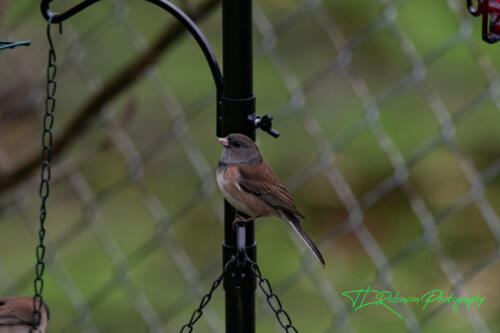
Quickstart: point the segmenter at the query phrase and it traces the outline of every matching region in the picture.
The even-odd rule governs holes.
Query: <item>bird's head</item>
[[[218,138],[218,142],[223,145],[223,149],[221,157],[220,162],[228,164],[251,164],[258,163],[262,162],[262,157],[260,153],[258,148],[253,140],[247,136],[242,134],[233,133],[224,138]]]

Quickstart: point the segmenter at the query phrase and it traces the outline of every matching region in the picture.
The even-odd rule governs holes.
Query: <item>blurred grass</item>
[[[92,157],[77,163],[76,168],[96,194],[126,178],[123,188],[98,200],[96,218],[85,221],[85,206],[66,178],[54,184],[49,203],[48,240],[64,238],[78,220],[85,222],[84,228],[55,253],[58,264],[87,300],[97,298],[103,284],[117,273],[99,239],[103,236],[93,224],[101,225],[126,255],[133,255],[138,248],[158,233],[159,227],[145,207],[142,196],[133,180],[128,179],[128,163],[112,143],[104,119],[100,119],[63,159],[76,159],[82,151],[95,147]],[[150,72],[111,105],[106,114],[118,122],[132,99],[139,109],[123,127],[141,154],[175,125],[170,108],[165,108],[161,98],[171,98],[187,109],[189,137],[213,169],[221,152],[215,141],[214,104],[188,108],[213,88],[210,74],[200,51],[190,38],[182,38],[154,68],[169,94],[161,97],[148,79]],[[66,23],[64,36],[55,35],[59,62],[56,129],[61,127],[102,82],[139,53],[128,31],[108,16],[114,7],[106,0]],[[397,1],[396,23],[407,34],[426,63],[426,82],[442,99],[449,113],[456,113],[487,88],[487,78],[480,70],[468,41],[459,41],[436,58],[431,57],[460,27],[461,22],[444,1]],[[304,112],[317,121],[326,138],[336,147],[335,164],[358,199],[394,172],[386,155],[368,127],[343,144],[344,136],[365,119],[363,104],[356,95],[345,71],[329,72],[306,93]],[[289,276],[304,269],[304,261],[313,259],[297,251],[286,226],[275,218],[257,222],[258,258],[263,274],[271,280],[300,332],[322,332],[337,319],[308,275]],[[258,141],[265,158],[285,183],[320,157],[314,140],[304,127],[304,121],[290,105],[287,83],[271,59],[261,55],[255,59],[255,88],[259,113],[273,113],[282,136],[278,141],[261,134]],[[377,1],[324,1],[324,6],[347,38],[365,36],[360,45],[352,50],[352,63],[374,96],[379,96],[412,71],[411,63],[387,28],[369,32],[362,29],[381,15],[383,8]],[[127,273],[160,315],[168,333],[177,330],[188,318],[200,298],[186,282],[167,246],[160,244]],[[32,39],[32,47],[1,54],[0,73],[13,85],[26,79],[34,86],[26,99],[40,93],[46,58],[45,26],[34,1],[10,1],[0,16],[2,29],[12,34],[12,39]],[[215,191],[175,220],[168,233],[176,240],[202,275],[200,290],[206,291],[218,273],[222,230],[209,200],[215,198],[222,210],[222,197]],[[409,160],[420,146],[439,135],[441,129],[425,95],[417,85],[382,100],[379,121],[405,159]],[[172,141],[153,152],[144,165],[143,182],[174,218],[202,184],[180,143],[185,137],[174,135]],[[457,155],[441,144],[410,166],[409,181],[436,217],[471,189]],[[330,65],[337,52],[312,13],[306,12],[284,27],[277,40],[277,50],[291,71],[303,84]],[[17,205],[0,209],[0,264],[14,281],[32,267],[38,201],[35,181]],[[438,229],[439,242],[464,274],[498,248],[498,243],[476,208],[470,205],[442,221]],[[364,223],[389,259],[423,234],[423,227],[400,190],[393,190],[365,211]],[[353,232],[347,232],[322,248],[328,263],[324,271],[313,265],[314,274],[323,275],[338,293],[367,286],[377,278],[377,270],[366,249]],[[456,139],[464,152],[481,172],[498,158],[500,147],[500,114],[495,104],[489,100],[456,121]],[[317,241],[348,217],[348,212],[324,173],[320,172],[309,177],[292,192],[299,208],[307,217],[305,228]],[[418,296],[437,288],[449,291],[451,286],[433,252],[424,246],[391,268],[395,285],[403,295]],[[126,288],[118,284],[90,314],[90,319],[100,331],[147,332],[147,326],[135,308]],[[38,125],[34,116],[22,115],[17,121],[1,124],[0,147],[15,162],[38,150]],[[77,332],[76,312],[52,267],[48,270],[46,296],[52,310],[51,332]],[[499,269],[498,261],[474,278],[465,294],[485,293],[486,301],[478,311],[492,332],[499,330],[500,295],[495,287]],[[384,309],[372,307],[353,312],[348,299],[339,296],[347,308],[349,324],[358,332],[405,332],[405,323]],[[125,19],[148,42],[172,19],[150,6],[129,1]],[[447,308],[421,327],[424,332],[473,332],[464,313]],[[255,1],[274,24],[304,3],[300,0]],[[221,61],[220,9],[201,24]],[[499,215],[500,185],[498,178],[486,185],[486,196]],[[275,325],[274,317],[265,310],[258,310],[258,333],[272,332]],[[498,67],[498,47],[481,44],[477,46]],[[215,293],[213,305],[221,319],[225,313],[221,289]],[[471,39],[479,41],[478,21],[472,21]],[[31,295],[31,283],[18,287],[18,294]],[[428,314],[410,305],[418,319]],[[0,292],[10,285],[0,276]],[[206,322],[200,321],[199,332],[209,331]],[[90,86],[88,78],[98,78],[96,87]],[[255,30],[256,49],[261,38]],[[68,2],[53,8],[70,7]],[[77,51],[68,52],[75,42]]]

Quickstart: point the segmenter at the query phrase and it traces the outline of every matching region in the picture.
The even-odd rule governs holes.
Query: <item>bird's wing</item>
[[[8,298],[0,299],[0,304],[3,304],[0,307],[0,324],[18,325],[22,324],[26,324],[28,325],[32,323],[32,317],[33,307],[32,298],[17,297],[15,298]]]
[[[258,164],[239,165],[239,185],[241,189],[256,196],[274,208],[278,209],[287,213],[304,217],[297,209],[292,198],[285,188],[281,184],[269,166],[265,161]]]

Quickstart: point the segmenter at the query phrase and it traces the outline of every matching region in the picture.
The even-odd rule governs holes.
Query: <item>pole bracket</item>
[[[280,136],[280,132],[272,128],[273,115],[267,114],[262,117],[259,116],[255,113],[252,114],[248,115],[247,119],[253,123],[256,128],[260,128],[262,130],[266,132],[275,138],[277,138]]]
[[[252,95],[251,97],[238,99],[222,97],[221,106],[221,113],[218,126],[218,137],[223,137],[233,133],[248,133],[249,123],[250,122],[253,129],[259,128],[265,132],[276,138],[278,138],[280,134],[278,131],[272,128],[272,124],[273,118],[269,113],[261,117],[256,114],[256,96]],[[230,128],[224,126],[224,124],[231,124]]]
[[[256,280],[254,275],[248,274],[249,270],[242,270],[246,265],[246,261],[247,260],[243,259],[243,265],[238,260],[237,265],[233,265],[224,277],[223,284],[223,288],[226,290],[256,290]],[[232,259],[237,258],[237,248],[229,246],[224,243],[223,246],[223,263],[225,263]],[[245,250],[249,258],[254,262],[256,261],[256,242],[250,246],[246,246]]]
[[[249,270],[246,267],[249,258],[252,262],[256,262],[256,242],[246,247],[246,224],[241,222],[237,224],[236,233],[237,235],[237,240],[236,247],[228,245],[224,242],[223,245],[223,262],[225,263],[232,259],[236,259],[236,265],[232,266],[224,278],[223,285],[225,290],[237,289],[256,290],[256,280],[254,275],[248,274]]]

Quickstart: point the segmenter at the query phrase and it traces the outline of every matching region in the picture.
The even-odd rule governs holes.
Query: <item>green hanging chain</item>
[[[46,248],[44,243],[46,232],[45,226],[46,212],[46,201],[50,194],[49,182],[51,178],[51,170],[52,148],[53,138],[52,129],[54,122],[56,84],[55,78],[57,69],[56,64],[56,55],[51,36],[51,23],[54,16],[52,16],[48,19],[47,30],[47,36],[49,44],[48,64],[46,75],[47,80],[45,106],[45,112],[43,120],[43,129],[41,142],[42,146],[41,163],[41,181],[39,189],[39,193],[41,200],[41,204],[39,217],[40,223],[40,228],[38,233],[39,239],[39,243],[36,248],[36,258],[34,288],[35,293],[33,299],[34,308],[33,315],[33,326],[30,332],[41,332],[38,328],[41,320],[41,313],[43,302],[42,294],[44,287],[44,283],[43,276],[45,268],[45,260]]]

